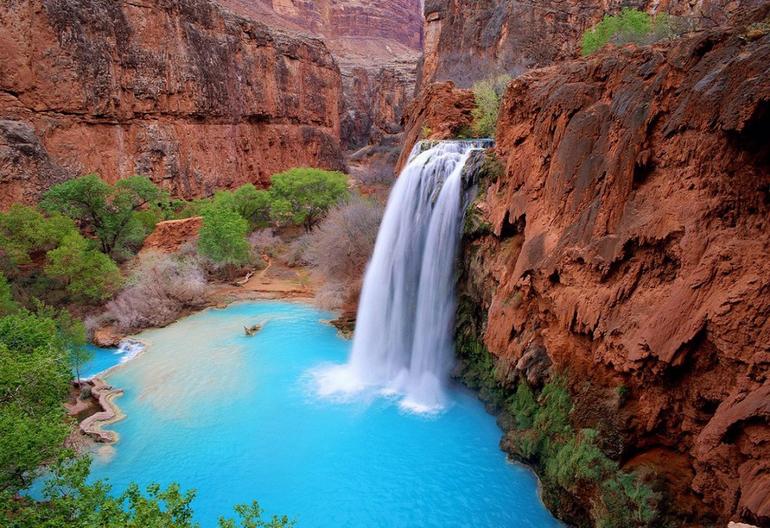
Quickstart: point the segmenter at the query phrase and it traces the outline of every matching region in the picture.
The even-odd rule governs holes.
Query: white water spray
[[[386,393],[403,395],[402,406],[418,412],[432,412],[444,406],[444,389],[453,359],[452,332],[455,312],[454,271],[464,212],[462,172],[471,150],[485,146],[488,142],[444,141],[424,150],[421,144],[416,145],[405,168],[393,187],[378,235],[373,255],[366,272],[359,307],[351,357],[347,365],[326,371],[319,377],[321,394],[356,392],[368,387],[380,387]]]

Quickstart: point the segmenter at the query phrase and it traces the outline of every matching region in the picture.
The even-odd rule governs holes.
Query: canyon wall
[[[762,0],[702,0],[695,2],[688,0],[609,0],[601,2],[590,2],[554,0],[425,0],[424,57],[421,85],[436,81],[452,80],[461,87],[468,87],[475,81],[503,73],[515,76],[530,68],[545,66],[557,61],[575,57],[579,53],[581,36],[585,30],[601,20],[605,14],[618,12],[623,6],[644,9],[652,13],[665,12],[689,18],[687,23],[697,27],[713,27],[724,23],[742,7],[762,4]]]
[[[664,501],[678,525],[703,526],[737,520],[770,527],[770,170],[770,24],[756,29],[707,30],[676,42],[649,47],[610,48],[593,56],[525,73],[508,85],[497,129],[498,172],[482,183],[482,193],[468,212],[488,226],[465,238],[461,291],[462,301],[475,307],[479,337],[494,357],[497,383],[508,391],[522,381],[536,389],[558,372],[567,377],[575,406],[569,417],[576,430],[587,427],[598,429],[604,451],[628,470],[639,470],[664,490]],[[569,517],[562,502],[555,511]],[[757,20],[770,16],[768,4]]]
[[[0,208],[17,201],[30,202],[54,182],[93,171],[109,181],[137,173],[146,175],[181,197],[208,195],[216,189],[251,182],[264,186],[272,173],[301,164],[337,169],[344,166],[339,140],[342,81],[336,62],[321,40],[283,31],[225,12],[203,0],[9,0],[0,7]]]
[[[320,36],[335,56],[343,76],[343,106],[341,110],[341,144],[349,152],[364,149],[350,158],[352,172],[357,172],[358,166],[363,165],[359,170],[373,172],[376,180],[379,172],[392,173],[394,163],[398,156],[402,117],[407,103],[414,96],[417,74],[417,66],[422,48],[422,8],[420,0],[327,0],[312,2],[301,0],[216,0],[220,4],[237,13],[275,25]]]

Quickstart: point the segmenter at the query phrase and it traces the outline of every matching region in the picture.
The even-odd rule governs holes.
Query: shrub
[[[168,200],[167,194],[159,189],[146,177],[136,176],[120,180],[113,186],[103,181],[95,173],[54,185],[45,195],[40,205],[44,210],[63,214],[77,221],[86,232],[95,234],[99,241],[103,252],[118,258],[124,258],[140,247],[142,242],[160,216],[160,206]],[[155,211],[138,215],[144,210]]]
[[[198,242],[198,248],[201,255],[211,259],[215,264],[228,266],[245,264],[250,258],[249,246],[246,240],[248,224],[239,214],[222,203],[217,201],[204,209],[203,224],[200,230]]]
[[[508,406],[509,413],[513,415],[515,419],[516,425],[519,429],[527,429],[532,427],[535,414],[538,410],[538,405],[536,400],[532,391],[526,383],[520,382],[513,397]]]
[[[472,112],[473,120],[471,128],[472,135],[475,137],[488,137],[492,138],[495,136],[496,128],[500,106],[500,100],[507,86],[511,79],[509,75],[501,75],[495,78],[483,80],[474,84],[473,89],[476,106]]]
[[[564,443],[560,445],[553,457],[547,459],[545,469],[547,477],[565,489],[572,490],[601,481],[607,474],[611,474],[617,471],[617,466],[608,459],[596,444],[597,432],[592,429],[584,429]]]
[[[62,283],[67,291],[74,299],[89,302],[99,302],[111,297],[120,285],[122,278],[119,270],[115,263],[106,255],[90,247],[89,242],[83,238],[80,234],[75,232],[66,236],[59,247],[47,253],[48,263],[45,268],[45,275]]]
[[[584,33],[582,40],[582,55],[589,55],[600,49],[610,42],[617,44],[633,43],[644,44],[675,36],[677,34],[674,21],[669,15],[662,13],[654,17],[644,12],[630,8],[623,8],[619,15],[605,15],[602,21]]]
[[[13,298],[11,287],[4,275],[0,272],[0,316],[8,315],[16,311],[18,307]]]
[[[283,241],[280,237],[275,235],[274,230],[270,228],[260,229],[253,232],[248,239],[253,252],[257,255],[262,256],[276,257],[281,249],[284,245]]]
[[[76,232],[75,224],[69,219],[57,214],[50,217],[46,217],[34,208],[18,205],[14,205],[5,213],[0,213],[0,259],[3,263],[3,267],[9,275],[20,275],[19,267],[30,264],[34,254],[44,253],[57,247],[67,235]]]
[[[321,273],[328,280],[347,283],[360,278],[372,254],[384,210],[380,203],[357,196],[355,196],[346,202],[332,209],[321,223],[309,235],[305,257],[312,267]]]
[[[346,176],[340,172],[309,168],[297,168],[273,175],[270,191],[271,201],[271,216],[275,221],[286,224],[303,225],[306,231],[310,231],[320,220],[330,208],[348,197],[347,180]]]
[[[308,234],[305,242],[304,258],[312,268],[322,276],[324,284],[317,293],[316,298],[321,306],[328,309],[339,308],[354,293],[373,251],[384,209],[380,203],[356,195],[344,203],[333,208],[319,225]]]
[[[291,267],[309,265],[306,255],[310,242],[311,237],[311,233],[306,233],[289,243],[286,251],[283,257],[287,265]]]
[[[657,526],[658,514],[658,508],[661,497],[633,473],[619,472],[604,482],[601,487],[601,502],[596,506],[596,528],[653,527]]]
[[[202,306],[205,302],[207,283],[203,272],[193,259],[176,257],[169,255],[149,255],[143,259],[129,281],[129,285],[112,301],[108,303],[105,318],[113,321],[121,331],[128,332],[150,327],[163,327],[177,319],[185,308]]]

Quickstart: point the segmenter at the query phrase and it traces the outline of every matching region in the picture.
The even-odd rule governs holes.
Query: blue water
[[[86,346],[92,357],[80,367],[80,375],[82,379],[89,379],[119,364],[124,356],[124,352],[116,348],[100,348],[93,345]],[[73,375],[75,373],[73,368]]]
[[[451,407],[434,417],[404,413],[395,401],[375,396],[347,403],[324,400],[316,395],[312,371],[330,363],[344,363],[351,344],[339,338],[334,328],[319,321],[332,315],[305,305],[282,302],[251,302],[196,314],[164,329],[147,331],[139,337],[149,344],[145,354],[109,374],[108,379],[126,393],[117,401],[128,417],[111,427],[121,435],[117,445],[100,449],[93,465],[93,478],[107,478],[119,492],[132,480],[142,484],[180,482],[184,488],[198,489],[194,505],[197,519],[204,528],[215,526],[218,515],[230,515],[233,504],[257,499],[270,514],[287,514],[302,527],[559,527],[538,499],[536,479],[528,469],[508,462],[498,447],[501,431],[472,394],[458,388],[451,393]],[[265,328],[252,338],[244,336],[243,325],[261,322]]]

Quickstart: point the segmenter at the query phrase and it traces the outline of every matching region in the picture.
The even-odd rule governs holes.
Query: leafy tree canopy
[[[65,236],[76,231],[75,225],[70,219],[58,214],[46,217],[34,208],[20,205],[13,205],[6,213],[0,213],[0,260],[3,268],[9,274],[18,275],[21,271],[17,268],[31,263],[33,255],[45,252],[58,246]]]
[[[74,299],[87,302],[97,302],[106,300],[114,294],[121,284],[122,278],[120,271],[114,262],[106,255],[91,247],[88,241],[77,232],[66,236],[59,247],[47,253],[48,263],[45,268],[46,275],[61,282],[67,291]]]
[[[110,185],[102,180],[94,173],[54,185],[45,195],[40,205],[44,210],[63,214],[77,221],[86,232],[95,235],[100,242],[102,252],[118,257],[123,257],[139,246],[149,231],[148,224],[154,227],[154,222],[148,221],[147,214],[141,215],[140,211],[154,211],[156,220],[160,215],[162,206],[168,202],[168,194],[158,189],[147,177],[135,176],[120,180],[114,185]]]
[[[200,254],[219,264],[230,265],[240,265],[246,263],[250,257],[250,252],[246,237],[248,229],[248,222],[235,211],[221,202],[216,201],[205,208],[203,216],[204,220],[199,235],[198,246]]]
[[[303,225],[308,232],[326,213],[330,208],[348,197],[347,179],[345,175],[340,172],[309,168],[296,168],[273,175],[272,184],[269,192],[272,198],[271,215],[276,221]]]

